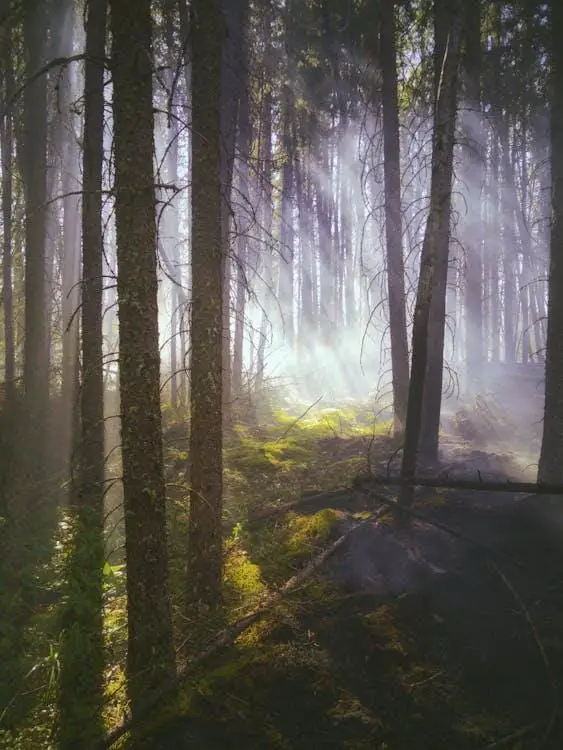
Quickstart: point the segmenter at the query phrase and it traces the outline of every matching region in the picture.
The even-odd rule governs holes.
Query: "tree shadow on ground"
[[[146,748],[341,748],[396,750],[514,748],[559,748],[563,727],[557,711],[557,675],[563,673],[563,575],[563,541],[538,500],[518,501],[515,496],[452,492],[440,495],[440,502],[423,503],[409,541],[398,539],[391,524],[369,525],[353,536],[316,582],[284,605],[252,640],[234,647],[213,664],[203,680],[191,691],[186,709],[151,736]],[[318,501],[300,508],[300,513],[316,512]],[[337,504],[341,511],[347,502],[339,493]],[[349,498],[358,513],[358,497]],[[450,526],[453,535],[436,526]]]

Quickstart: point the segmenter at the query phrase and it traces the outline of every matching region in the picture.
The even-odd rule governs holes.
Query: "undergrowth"
[[[373,454],[376,436],[387,442],[390,424],[366,422],[362,409],[320,410],[298,418],[279,409],[264,425],[236,424],[225,440],[225,570],[224,593],[227,621],[234,621],[261,602],[261,598],[297,571],[329,537],[339,517],[337,511],[325,510],[313,515],[287,514],[282,521],[258,531],[250,531],[247,524],[250,515],[296,502],[306,490],[312,492],[347,485]],[[3,691],[4,705],[0,706],[0,747],[12,750],[56,747],[57,712],[56,705],[60,642],[59,632],[69,527],[63,511],[57,529],[54,558],[42,570],[44,600],[30,613],[25,630],[26,653],[23,660],[10,651],[11,634],[6,627],[2,645],[4,676],[16,670],[20,678]],[[105,719],[109,727],[120,720],[126,707],[125,686],[126,619],[125,576],[122,555],[123,543],[121,523],[113,523],[118,502],[112,485],[108,511],[112,523],[108,540],[108,559],[104,568],[105,592],[105,624],[107,659]],[[168,436],[165,443],[170,525],[169,531],[171,587],[175,612],[180,612],[185,570],[185,544],[188,518],[187,433],[183,424],[167,412]],[[216,678],[232,672],[241,659],[246,664],[250,656],[236,657],[235,666],[219,667],[197,682],[196,694],[206,691]],[[267,627],[263,624],[249,630],[240,646],[256,652]]]
[[[327,576],[315,576],[250,627],[233,643],[195,672],[148,717],[141,729],[148,750],[171,747],[292,749],[323,747],[387,750],[482,747],[518,729],[520,714],[510,715],[504,705],[481,699],[482,685],[468,691],[460,675],[468,666],[456,661],[456,608],[439,614],[431,600],[417,593],[387,597],[348,595]],[[261,606],[265,599],[340,534],[352,515],[365,517],[367,510],[351,512],[329,498],[317,507],[300,501],[326,491],[348,487],[356,475],[387,460],[396,447],[388,424],[365,419],[366,410],[348,408],[307,413],[301,418],[278,410],[267,423],[235,424],[225,442],[225,555],[223,627],[232,624]],[[26,714],[0,736],[0,745],[8,750],[56,747],[56,685],[58,665],[58,603],[39,609],[30,622],[32,650],[26,662],[34,677],[14,700],[26,708]],[[119,723],[126,708],[125,674],[126,634],[125,573],[119,551],[122,540],[113,536],[104,572],[106,649],[107,653],[105,721],[108,727]],[[169,502],[170,573],[173,608],[178,634],[183,631],[182,592],[185,584],[189,473],[185,425],[172,421],[165,447]],[[425,509],[439,511],[446,502],[444,492],[433,493],[424,500]],[[51,575],[60,576],[64,554],[64,524],[60,525],[61,542]],[[133,748],[127,734],[114,747]],[[201,636],[207,642],[214,636],[211,625]],[[535,694],[522,707],[522,720],[533,701]],[[458,616],[466,621],[475,608]],[[498,627],[511,628],[511,619]]]

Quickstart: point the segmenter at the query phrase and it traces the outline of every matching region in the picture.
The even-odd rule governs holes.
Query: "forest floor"
[[[372,522],[356,533],[315,578],[298,590],[197,674],[160,718],[156,714],[147,726],[146,748],[288,748],[367,748],[379,750],[506,748],[560,748],[563,734],[558,678],[563,672],[563,531],[543,510],[550,501],[501,493],[426,490],[419,496],[409,544],[399,537],[390,521]],[[255,498],[245,506],[246,520],[231,519],[234,531],[228,544],[227,585],[233,620],[252,605],[252,597],[276,588],[355,521],[374,511],[375,498],[349,490],[351,479],[361,470],[383,471],[396,446],[382,428],[375,434],[355,416],[336,412],[292,425],[289,418],[265,434],[242,434],[229,447],[230,504],[240,512],[242,497]],[[520,479],[527,475],[515,454],[474,450],[479,424],[470,443],[455,433],[445,440],[442,459],[452,475]],[[467,419],[458,431],[468,438]],[[247,455],[256,447],[254,462]]]
[[[314,747],[383,750],[467,750],[493,748],[559,750],[563,733],[558,680],[563,673],[563,525],[548,499],[510,494],[427,489],[418,491],[410,537],[397,533],[389,512],[354,532],[323,568],[184,681],[175,695],[164,700],[139,727],[143,741],[123,737],[113,747],[140,750],[224,749],[303,750]],[[236,425],[225,446],[226,621],[216,627],[232,624],[253,610],[353,525],[369,518],[380,502],[394,498],[391,490],[358,491],[353,480],[360,475],[396,470],[397,443],[389,434],[389,424],[378,421],[362,405],[295,415],[278,412],[262,425]],[[461,478],[534,480],[528,434],[514,448],[516,427],[478,409],[447,419],[439,470]],[[57,664],[57,601],[34,615],[27,689],[13,700],[23,713],[26,701],[35,700],[20,728],[0,735],[0,746],[12,750],[53,747]],[[186,499],[186,430],[180,423],[167,429],[166,460],[170,499],[171,588],[178,633],[182,631],[181,591],[185,581]],[[106,630],[109,656],[106,719],[109,727],[120,723],[124,710],[126,615],[122,560],[116,552],[107,563]],[[191,653],[214,638],[211,625]],[[123,539],[118,536],[108,544],[118,550]],[[502,441],[509,434],[512,450]]]

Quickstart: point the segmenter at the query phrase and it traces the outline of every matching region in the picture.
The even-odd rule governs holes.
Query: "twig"
[[[496,750],[497,748],[504,747],[521,738],[535,729],[539,726],[540,722],[534,722],[518,730],[503,738],[488,745],[485,750]]]
[[[408,689],[410,690],[417,687],[424,685],[436,679],[445,673],[443,670],[437,672],[422,680],[412,683],[408,684]]]
[[[311,503],[318,503],[323,500],[328,502],[335,501],[358,493],[354,490],[347,487],[341,489],[304,493],[297,499],[283,505],[271,509],[267,511],[254,514],[248,517],[248,526],[251,530],[260,526],[264,523],[278,516],[290,512],[303,505],[307,505]]]
[[[538,745],[538,750],[545,744],[553,728],[559,708],[559,699],[557,682],[549,661],[545,647],[536,626],[526,605],[511,582],[503,572],[493,561],[489,561],[489,564],[501,579],[514,598],[531,630],[546,669],[547,675],[549,679],[553,700],[553,708],[544,733]]]
[[[276,592],[266,598],[258,609],[221,631],[211,643],[195,657],[191,658],[179,673],[165,682],[141,707],[135,716],[125,720],[119,725],[113,728],[102,741],[91,746],[91,750],[106,750],[150,713],[162,699],[171,693],[190,677],[196,669],[213,656],[232,643],[253,624],[266,615],[288,595],[297,589],[326,563],[325,562],[358,530],[379,519],[386,508],[380,508],[368,518],[356,523],[327,548],[313,559],[305,568],[292,577]]]
[[[298,417],[295,420],[277,439],[276,442],[280,441],[287,436],[287,435],[316,405],[324,398],[324,394],[323,394],[315,401]]]

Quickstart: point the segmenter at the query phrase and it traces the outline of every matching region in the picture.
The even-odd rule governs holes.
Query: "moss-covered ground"
[[[262,748],[266,749],[347,748],[378,750],[505,748],[562,748],[563,727],[558,710],[558,677],[563,674],[563,538],[541,521],[539,513],[486,503],[473,504],[467,494],[428,491],[418,507],[431,523],[446,524],[483,547],[453,536],[455,565],[402,589],[367,585],[360,575],[347,575],[360,551],[376,568],[381,562],[382,536],[374,525],[352,539],[325,568],[201,668],[149,716],[142,729],[145,739],[134,748]],[[323,411],[300,419],[279,412],[266,426],[235,426],[225,445],[225,625],[247,614],[344,531],[349,523],[373,511],[373,502],[346,491],[358,473],[377,468],[397,450],[388,424],[367,421],[360,410]],[[177,620],[181,624],[180,596],[184,573],[186,508],[186,444],[180,428],[166,447],[170,499],[172,580]],[[112,662],[108,670],[107,724],[119,722],[124,708],[123,669],[125,622],[122,568],[108,565],[107,633]],[[35,734],[36,746],[26,740],[12,747],[49,747],[49,732]],[[133,748],[127,736],[115,746]],[[200,637],[212,639],[212,625]]]
[[[562,733],[556,702],[558,674],[563,674],[563,609],[558,575],[563,561],[563,544],[548,535],[536,516],[495,508],[495,503],[472,505],[470,497],[453,493],[426,491],[420,510],[431,520],[447,524],[486,545],[478,548],[454,537],[456,568],[401,591],[378,591],[340,576],[360,543],[376,548],[378,536],[350,540],[351,549],[247,632],[184,686],[161,720],[154,716],[147,731],[147,748],[372,748],[395,750],[446,748],[560,748]],[[352,411],[323,413],[298,421],[279,413],[273,424],[259,429],[237,428],[227,444],[227,557],[225,591],[231,620],[235,620],[303,566],[346,527],[347,522],[374,509],[350,493],[323,492],[349,486],[355,475],[388,459],[396,448],[387,424],[370,424]]]

